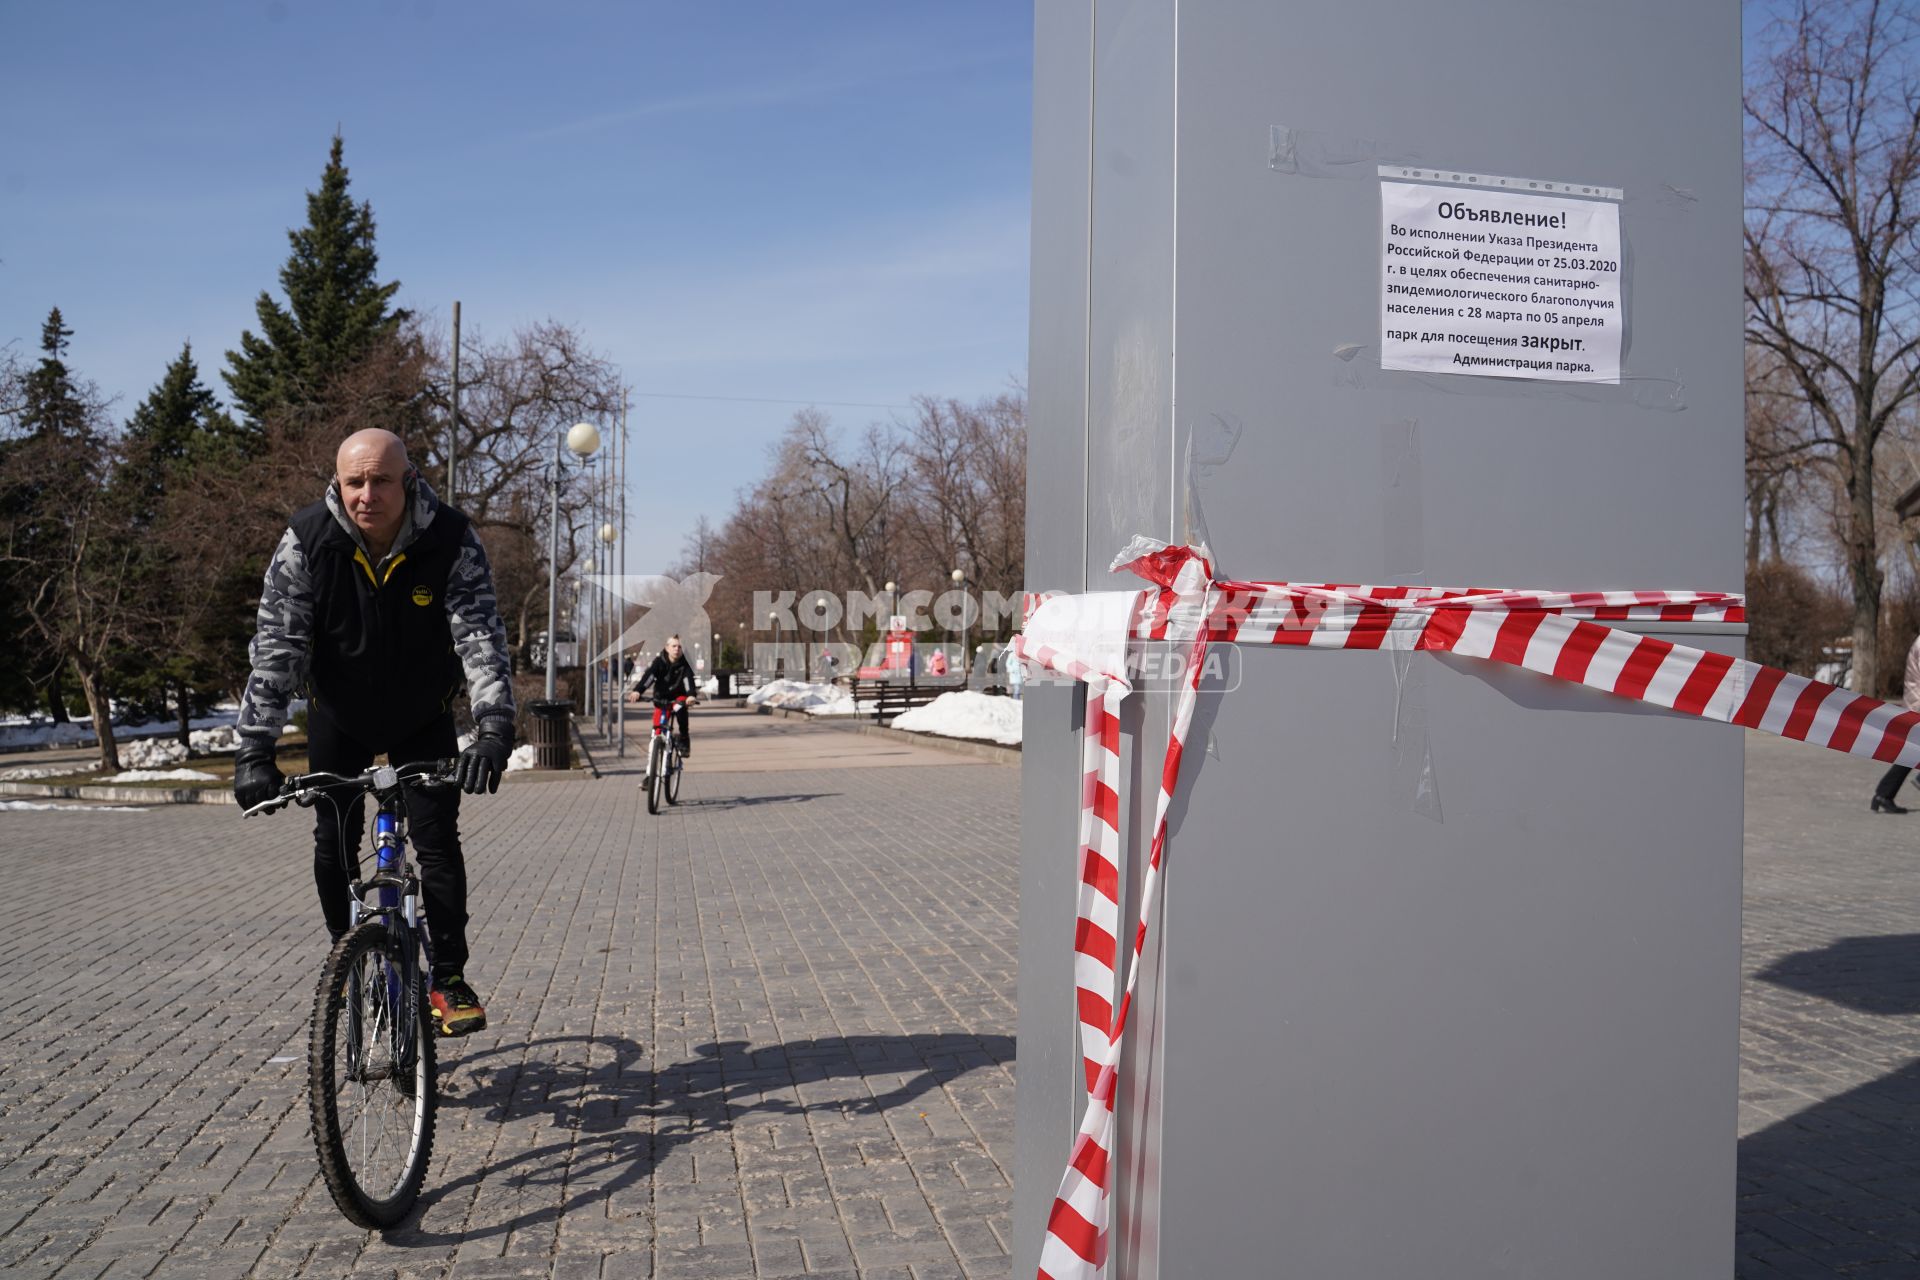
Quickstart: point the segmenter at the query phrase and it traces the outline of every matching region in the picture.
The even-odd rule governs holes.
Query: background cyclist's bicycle
[[[677,804],[684,761],[674,732],[676,717],[689,703],[690,699],[683,695],[675,698],[669,703],[655,703],[654,708],[652,734],[648,750],[646,770],[640,785],[646,793],[648,813],[657,814],[663,804]]]

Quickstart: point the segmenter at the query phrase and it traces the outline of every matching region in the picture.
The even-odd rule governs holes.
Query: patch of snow
[[[968,691],[956,691],[943,694],[926,705],[903,712],[892,720],[892,727],[914,732],[1016,745],[1022,742],[1021,702],[1013,699]]]
[[[59,803],[16,800],[0,800],[0,811],[13,810],[58,810],[123,813],[142,813],[148,811],[144,807],[99,805],[80,803]]]
[[[131,770],[156,770],[180,763],[187,758],[188,750],[175,739],[155,738],[132,741],[119,749],[121,764]]]
[[[161,769],[135,768],[98,780],[105,783],[177,781],[218,781],[218,775],[188,768],[165,770]]]
[[[241,740],[233,725],[221,725],[214,728],[190,731],[189,741],[192,752],[207,754],[235,752],[241,744]]]
[[[27,781],[62,777],[92,772],[93,765],[89,762],[76,762],[61,765],[41,766],[21,766],[0,771],[0,782]]]
[[[42,718],[0,726],[0,749],[12,749],[53,746],[82,745],[93,741],[92,727],[73,721],[56,724]]]
[[[772,681],[754,690],[746,699],[748,705],[812,711],[815,707],[832,707],[845,703],[851,713],[852,700],[844,690],[832,684],[816,684],[784,679]]]
[[[507,772],[531,769],[535,767],[536,754],[534,745],[530,743],[523,743],[510,751],[506,767]],[[457,750],[465,751],[473,739],[473,735],[464,733],[457,736]]]
[[[15,716],[0,720],[0,750],[92,744],[95,740],[91,720],[77,720],[56,724],[42,714],[27,717]],[[175,718],[114,726],[114,736],[117,743],[130,743],[141,739],[174,737],[178,731],[178,722]],[[234,724],[237,710],[225,709],[189,720],[189,730],[209,730]]]
[[[807,714],[811,716],[852,716],[872,711],[873,705],[871,701],[856,704],[853,698],[843,689],[832,687],[832,695],[824,701],[806,707]]]
[[[710,676],[700,685],[700,690],[703,696],[713,697],[718,695],[719,689],[719,682],[717,678]]]

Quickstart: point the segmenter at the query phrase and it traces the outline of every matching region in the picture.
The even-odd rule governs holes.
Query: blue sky
[[[760,474],[765,446],[803,403],[902,404],[915,393],[977,398],[1025,375],[1032,9],[1028,3],[479,3],[6,4],[0,19],[0,231],[0,339],[32,353],[47,309],[58,304],[76,334],[69,362],[130,412],[188,338],[213,388],[262,288],[272,288],[336,127],[343,132],[355,196],[374,204],[383,278],[401,280],[401,303],[445,324],[458,297],[465,331],[497,336],[546,317],[576,326],[638,392],[775,399],[770,403],[635,396],[629,571],[664,569],[697,514],[725,517],[737,488]],[[832,406],[835,422],[857,429],[888,409]]]

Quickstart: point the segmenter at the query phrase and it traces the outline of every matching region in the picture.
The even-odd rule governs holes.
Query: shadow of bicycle
[[[797,1116],[825,1110],[847,1115],[876,1115],[911,1104],[921,1096],[977,1069],[1009,1066],[1014,1060],[1014,1039],[1005,1035],[919,1034],[914,1035],[827,1037],[756,1046],[743,1040],[697,1045],[695,1058],[649,1071],[641,1044],[621,1036],[562,1036],[483,1050],[444,1068],[443,1121],[457,1107],[480,1111],[480,1121],[495,1124],[540,1120],[566,1137],[495,1160],[490,1165],[425,1191],[411,1223],[384,1234],[386,1243],[401,1247],[436,1247],[525,1230],[611,1198],[648,1177],[670,1151],[756,1115]],[[496,1188],[565,1187],[561,1201],[496,1222],[470,1221],[456,1231],[432,1231],[417,1225],[436,1203],[484,1181]],[[872,1076],[903,1077],[882,1092],[804,1105],[787,1095],[799,1087],[837,1079],[856,1080]],[[579,1046],[581,1053],[555,1054],[563,1046]]]
[[[712,812],[768,805],[797,804],[823,798],[833,798],[842,793],[794,793],[774,795],[725,797],[681,801],[676,807]]]

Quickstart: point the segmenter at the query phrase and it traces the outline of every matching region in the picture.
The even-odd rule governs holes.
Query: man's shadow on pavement
[[[387,1243],[404,1247],[436,1247],[524,1230],[611,1197],[649,1176],[667,1153],[704,1135],[729,1128],[745,1114],[801,1115],[820,1110],[872,1116],[900,1107],[974,1070],[1013,1063],[1015,1040],[1005,1035],[919,1034],[903,1036],[826,1037],[765,1045],[733,1040],[697,1046],[696,1058],[650,1072],[642,1045],[622,1036],[563,1036],[481,1050],[444,1069],[440,1108],[482,1108],[482,1119],[500,1124],[543,1116],[567,1138],[514,1154],[426,1191],[410,1223],[383,1234]],[[558,1185],[569,1188],[560,1202],[493,1224],[470,1222],[456,1231],[434,1232],[418,1227],[419,1216],[438,1202],[485,1179],[513,1187]],[[872,1075],[908,1077],[883,1092],[862,1098],[805,1105],[773,1094],[832,1079],[858,1079]],[[612,1051],[612,1060],[589,1066],[578,1060],[511,1059],[565,1045],[597,1045]]]
[[[1920,1061],[1774,1122],[1738,1142],[1737,1231],[1741,1239],[1793,1242],[1778,1247],[1796,1266],[1852,1267],[1878,1262],[1900,1269],[1885,1274],[1920,1274],[1920,1215],[1911,1207],[1920,1191]],[[1920,934],[1843,938],[1825,947],[1787,955],[1755,975],[1761,980],[1876,1017],[1905,1017],[1920,1014]],[[1824,1225],[1836,1253],[1826,1258],[1820,1237]],[[1750,1250],[1742,1245],[1740,1263],[1748,1262]]]
[[[1792,1266],[1776,1271],[1762,1255],[1763,1275],[1848,1274],[1920,1275],[1920,1215],[1913,1208],[1920,1179],[1920,1063],[1915,1063],[1812,1106],[1738,1141],[1736,1223],[1741,1265],[1751,1260],[1746,1241],[1771,1242]],[[1736,1267],[1736,1275],[1752,1274],[1751,1268]]]
[[[1847,937],[1820,948],[1784,956],[1754,976],[1762,981],[1836,1003],[1859,1012],[1890,1017],[1920,1014],[1920,934]]]

